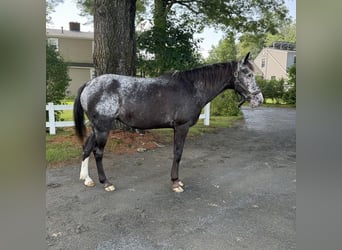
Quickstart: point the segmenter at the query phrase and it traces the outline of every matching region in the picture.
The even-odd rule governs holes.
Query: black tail
[[[84,111],[81,105],[80,98],[82,92],[86,85],[85,83],[84,85],[79,88],[76,98],[75,98],[73,111],[75,126],[75,130],[76,134],[83,143],[83,139],[86,133],[86,128],[84,124]]]

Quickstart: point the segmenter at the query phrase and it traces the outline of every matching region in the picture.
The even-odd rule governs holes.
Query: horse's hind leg
[[[114,191],[115,189],[114,185],[108,181],[103,168],[102,158],[103,159],[104,148],[106,144],[108,137],[109,133],[109,129],[108,131],[101,131],[103,132],[96,131],[96,138],[95,147],[93,151],[95,157],[99,178],[100,183],[104,184],[104,187],[106,191]]]
[[[91,133],[87,139],[83,147],[83,156],[80,174],[80,179],[83,180],[84,180],[84,184],[89,187],[91,187],[95,186],[95,185],[94,181],[90,178],[88,170],[88,165],[90,153],[93,151],[95,144],[95,136],[94,132],[91,132]]]

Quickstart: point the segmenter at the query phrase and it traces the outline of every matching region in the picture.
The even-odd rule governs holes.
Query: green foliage
[[[264,39],[265,46],[269,46],[272,45],[273,42],[280,41],[296,43],[296,23],[294,22],[286,22],[280,26],[279,30],[280,31],[276,34],[267,33]]]
[[[84,16],[88,18],[89,22],[92,22],[94,13],[94,0],[76,0],[77,5],[78,7],[81,11],[81,16]],[[148,1],[149,0],[137,0],[136,3],[136,16],[137,20],[139,20],[143,17],[142,16],[146,11],[146,7],[145,7]],[[62,1],[64,0],[60,0],[58,1]]]
[[[237,116],[241,115],[241,111],[238,107],[238,98],[234,91],[230,90],[227,90],[222,93],[215,98],[211,103],[211,114],[214,116]]]
[[[138,56],[138,71],[142,72],[142,75],[155,76],[159,75],[168,71],[190,69],[199,64],[199,56],[196,51],[198,41],[193,38],[193,31],[190,26],[187,26],[186,23],[175,23],[167,22],[167,28],[165,31],[156,27],[137,35],[137,49],[152,56],[147,59],[142,52]]]
[[[71,80],[68,75],[68,69],[66,64],[63,59],[60,55],[58,51],[57,52],[53,46],[46,45],[46,103],[51,102],[55,104],[61,104],[61,100],[63,100],[66,96],[66,91],[69,85],[69,81]],[[60,116],[60,112],[56,112],[56,120],[58,120]]]
[[[269,32],[267,33],[262,33],[246,32],[242,34],[239,38],[239,42],[235,45],[235,39],[231,38],[233,37],[232,33],[225,38],[219,41],[219,43],[217,46],[213,46],[210,52],[207,61],[208,63],[221,62],[230,59],[241,58],[249,52],[251,53],[251,58],[256,58],[256,57],[264,47],[271,45],[274,41],[284,41],[296,43],[296,23],[284,20],[284,22],[279,24],[279,32],[273,34]]]
[[[284,93],[284,81],[283,79],[279,80],[267,80],[257,77],[257,83],[261,90],[265,101],[267,99],[272,99],[276,104],[280,104],[282,100]]]
[[[289,78],[287,84],[289,85],[289,89],[286,91],[285,91],[283,95],[283,99],[286,103],[291,104],[296,104],[296,64],[293,65],[293,66],[289,68]]]
[[[54,11],[55,7],[59,4],[64,2],[64,0],[47,0],[45,1],[46,7],[46,21],[47,23],[51,23],[51,15]]]
[[[268,32],[275,33],[280,22],[287,18],[288,11],[283,0],[256,1],[254,0],[238,0],[234,1],[228,0],[213,0],[209,1],[195,1],[199,11],[203,14],[205,21],[214,25],[218,25],[230,31],[236,31],[244,33],[247,32],[260,33],[264,33]],[[184,3],[188,1],[180,1]]]
[[[261,33],[247,32],[241,35],[239,39],[238,48],[238,57],[242,57],[244,55],[248,52],[251,52],[251,58],[255,58],[263,48],[272,45],[273,42],[278,41],[284,41],[289,42],[296,43],[296,23],[286,19],[278,24],[279,28],[278,28],[276,33],[267,32],[265,33]]]
[[[264,46],[263,37],[264,39],[264,34],[259,34],[245,33],[239,37],[239,43],[237,44],[238,56],[239,57],[241,57],[245,55],[249,52],[251,53],[251,58],[256,58],[256,57],[262,49]]]
[[[213,46],[206,61],[206,62],[212,64],[210,63],[226,62],[230,60],[236,60],[237,54],[237,49],[235,43],[235,38],[233,33],[231,33],[225,38],[220,40],[217,46]]]

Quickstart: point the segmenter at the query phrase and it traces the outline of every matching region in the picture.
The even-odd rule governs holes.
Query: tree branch
[[[174,0],[173,2],[172,0],[173,4],[178,4],[185,7],[192,12],[196,14],[200,14],[200,12],[191,7],[191,4],[195,2],[196,4],[196,1],[188,0],[189,1],[185,0],[181,1]]]

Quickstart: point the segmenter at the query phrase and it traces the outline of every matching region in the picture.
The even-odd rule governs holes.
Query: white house
[[[275,79],[279,80],[283,78],[284,80],[288,80],[288,68],[292,66],[296,61],[296,51],[295,44],[287,42],[274,42],[271,46],[263,49],[257,56],[254,61],[255,64],[258,68],[258,72],[260,72],[262,77],[267,80]]]

